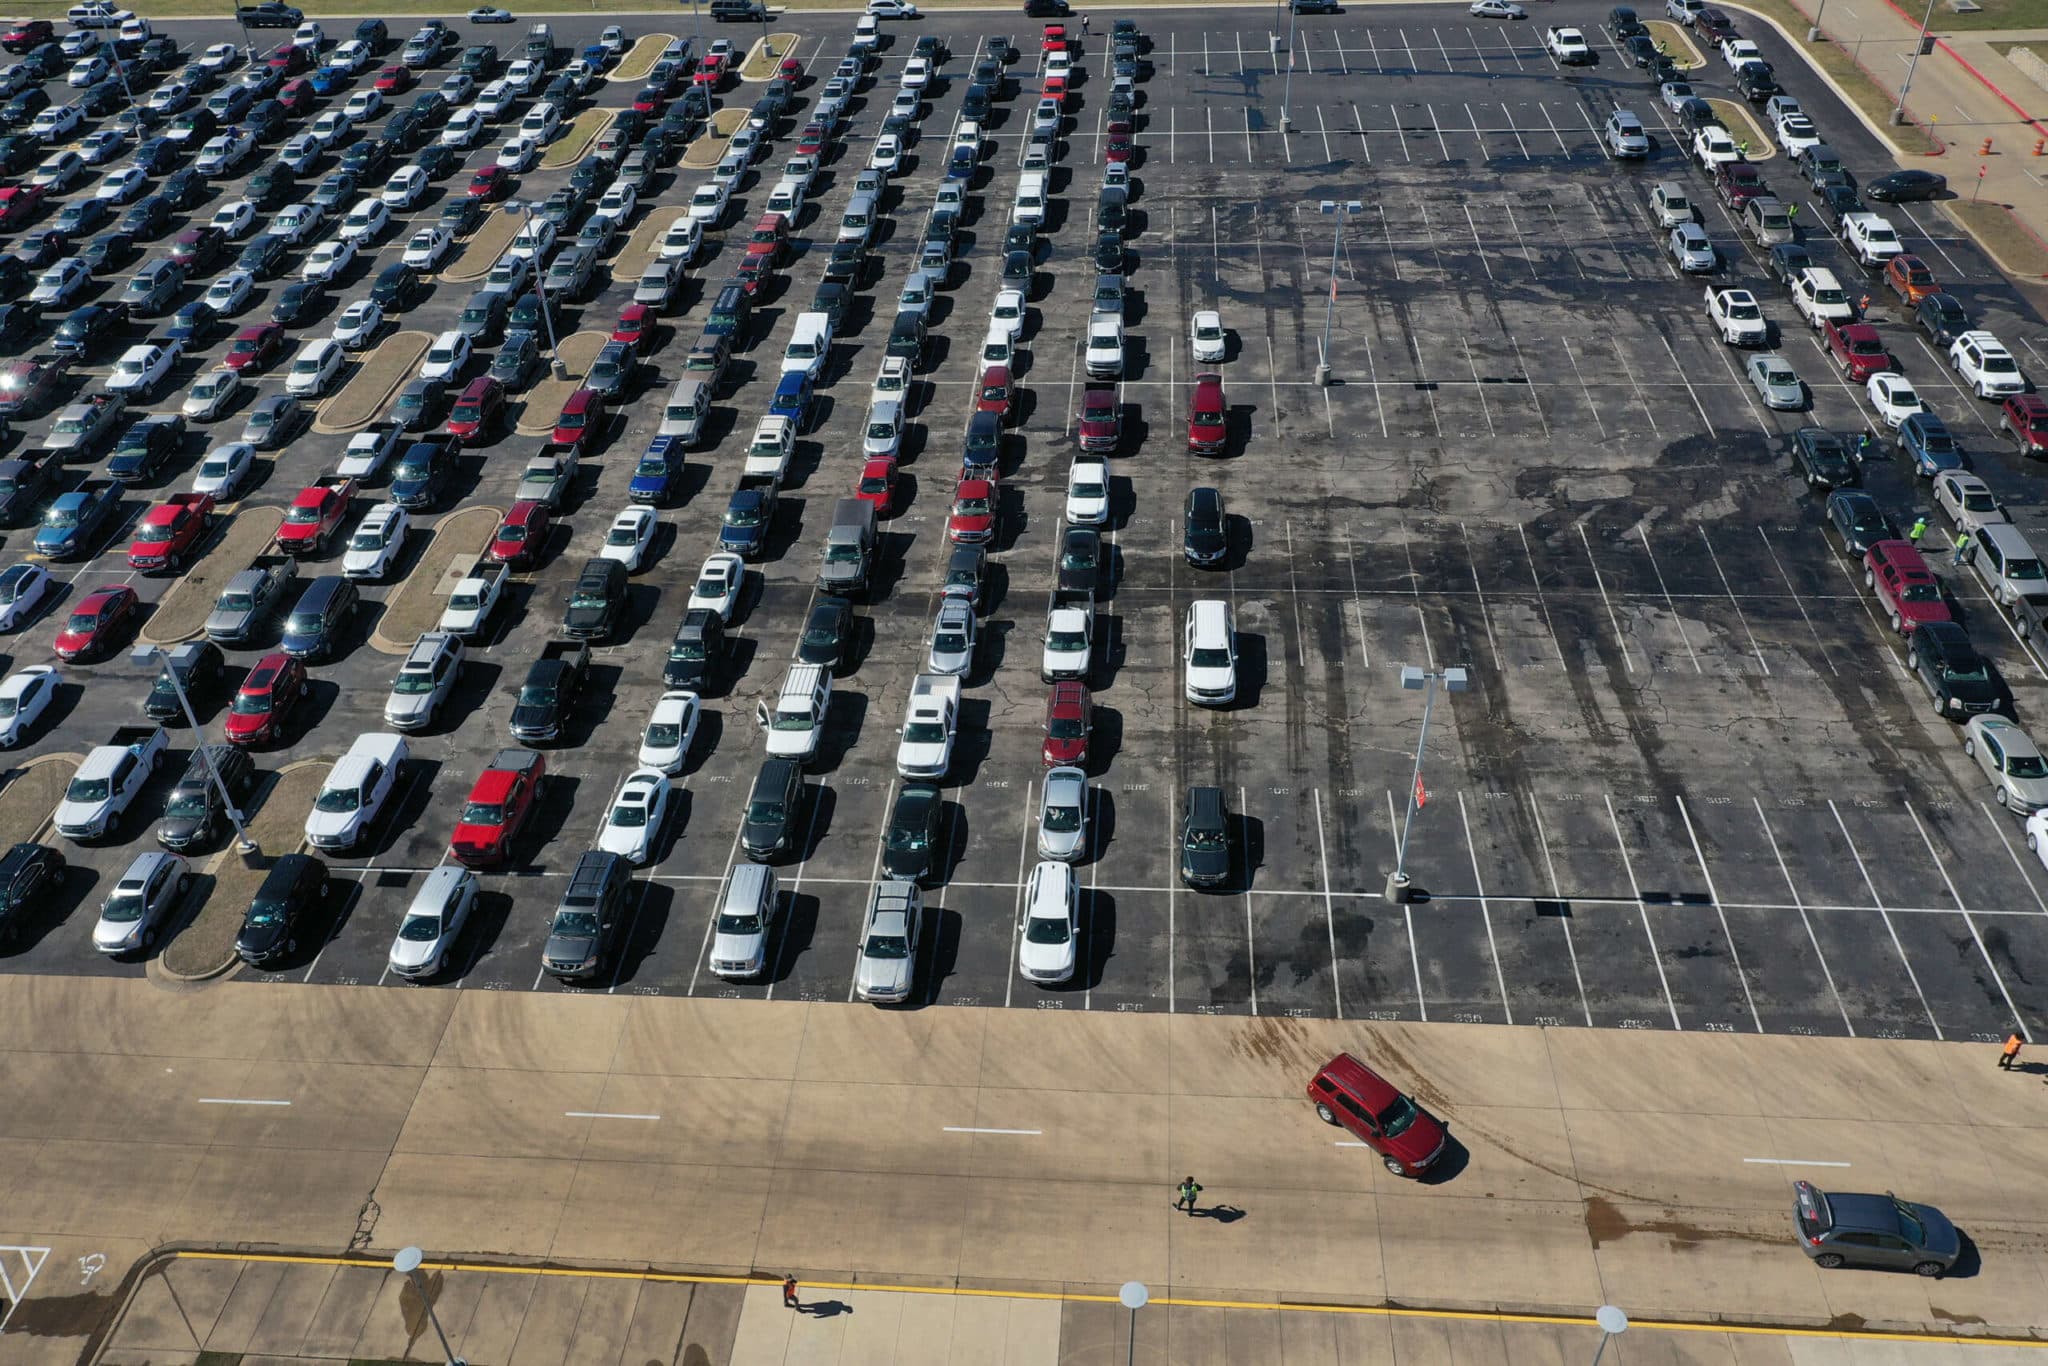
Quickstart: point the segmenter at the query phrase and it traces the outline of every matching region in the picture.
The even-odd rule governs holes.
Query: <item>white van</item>
[[[708,957],[710,970],[721,978],[742,979],[760,976],[767,968],[766,944],[779,906],[779,888],[775,869],[765,864],[743,861],[734,864],[723,891],[714,925],[715,933]]]
[[[1982,524],[1976,531],[1965,555],[1989,594],[1999,605],[2009,607],[2022,597],[2041,594],[2048,589],[2048,574],[2041,557],[2017,527],[2008,522]]]
[[[1013,222],[1037,225],[1043,222],[1046,209],[1046,176],[1039,172],[1028,172],[1020,177],[1013,210]]]
[[[694,446],[701,439],[710,404],[710,390],[703,380],[692,377],[685,377],[677,381],[667,399],[657,435],[681,438],[686,446]]]
[[[1186,618],[1184,654],[1184,688],[1187,701],[1206,706],[1224,706],[1234,701],[1236,689],[1234,628],[1229,603],[1219,598],[1193,601]]]
[[[791,341],[787,345],[780,369],[780,373],[804,372],[814,380],[820,378],[828,357],[833,338],[832,324],[829,315],[823,312],[806,312],[798,315]]]
[[[822,665],[797,664],[791,667],[785,677],[772,714],[765,701],[757,703],[756,717],[766,736],[766,746],[769,756],[807,760],[815,757],[825,721],[831,690],[831,672]]]

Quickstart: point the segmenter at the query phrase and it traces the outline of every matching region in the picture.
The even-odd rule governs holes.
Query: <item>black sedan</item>
[[[1872,201],[1883,202],[1902,202],[1932,200],[1942,197],[1947,189],[1945,176],[1924,170],[1910,169],[1892,173],[1874,180],[1864,187],[1864,196]]]

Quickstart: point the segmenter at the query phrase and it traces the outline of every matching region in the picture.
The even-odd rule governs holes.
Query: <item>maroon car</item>
[[[1307,1086],[1308,1096],[1323,1122],[1344,1128],[1379,1154],[1387,1170],[1397,1176],[1420,1177],[1435,1163],[1447,1147],[1448,1135],[1443,1123],[1348,1053],[1341,1053],[1324,1064]]]

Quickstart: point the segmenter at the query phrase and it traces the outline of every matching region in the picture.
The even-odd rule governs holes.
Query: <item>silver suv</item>
[[[422,634],[402,663],[384,707],[385,723],[400,731],[415,732],[429,728],[456,685],[462,669],[465,647],[463,640],[452,633],[436,631]]]
[[[1892,1194],[1825,1193],[1806,1181],[1795,1182],[1795,1219],[1803,1252],[1819,1266],[1830,1269],[1852,1265],[1911,1270],[1925,1277],[1938,1277],[1953,1267],[1960,1254],[1960,1235],[1948,1218],[1935,1207],[1904,1201]]]
[[[907,1001],[913,991],[916,978],[919,928],[922,917],[921,892],[915,883],[905,880],[884,880],[873,891],[862,934],[854,986],[861,1000],[886,1003]]]

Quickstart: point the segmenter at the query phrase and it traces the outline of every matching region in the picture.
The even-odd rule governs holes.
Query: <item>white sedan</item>
[[[1202,310],[1194,313],[1191,322],[1191,346],[1194,360],[1203,363],[1221,363],[1226,357],[1226,337],[1219,311]]]
[[[1508,0],[1474,0],[1467,10],[1471,16],[1504,19],[1519,19],[1526,18],[1526,10],[1520,5]]]
[[[384,96],[372,86],[352,92],[340,110],[352,121],[363,121],[374,117],[383,108]]]
[[[436,224],[417,230],[408,241],[402,256],[402,264],[421,270],[435,270],[452,245],[452,238],[447,228]]]
[[[506,141],[496,155],[495,162],[509,173],[518,173],[528,170],[538,160],[540,149],[536,142],[526,136],[514,136]]]
[[[208,46],[195,62],[195,67],[218,73],[231,70],[242,61],[242,49],[233,43],[219,43]]]
[[[893,175],[900,169],[902,155],[902,144],[897,134],[885,133],[878,140],[868,162],[869,168]]]
[[[0,632],[12,632],[22,627],[33,617],[53,589],[54,582],[48,572],[39,565],[21,562],[0,573]]]
[[[700,712],[700,699],[696,693],[688,690],[671,690],[663,693],[655,705],[645,728],[638,756],[639,765],[671,775],[681,772],[691,747]]]
[[[745,566],[739,555],[729,552],[713,553],[706,559],[690,591],[686,610],[704,608],[712,611],[728,624],[738,603],[745,578]]]
[[[212,215],[209,224],[230,239],[238,239],[250,231],[255,225],[257,216],[254,205],[246,199],[235,199],[223,203]]]
[[[215,279],[206,291],[204,302],[223,318],[239,314],[250,302],[255,286],[254,276],[247,271],[233,270]]]
[[[600,558],[620,561],[631,573],[641,568],[658,528],[658,521],[653,510],[643,506],[634,506],[621,511],[612,522],[600,551]]]
[[[1933,493],[1936,503],[1958,531],[1977,536],[1984,525],[2004,523],[2009,520],[2006,511],[1986,482],[1975,474],[1957,470],[1940,472],[1933,481]]]
[[[1867,396],[1887,427],[1897,430],[1912,413],[1928,411],[1910,381],[1902,375],[1894,372],[1884,372],[1871,376],[1867,383]]]
[[[667,814],[672,789],[667,775],[653,768],[642,768],[629,773],[612,799],[600,828],[597,842],[600,850],[618,855],[638,866],[649,862]]]
[[[322,148],[330,150],[352,130],[354,121],[346,111],[330,109],[321,113],[306,128],[302,136],[310,139]]]
[[[0,748],[10,748],[22,743],[35,722],[49,706],[60,680],[57,668],[45,665],[30,665],[16,671],[0,683]]]
[[[1000,290],[996,296],[991,310],[989,332],[993,334],[999,330],[1013,343],[1021,339],[1025,318],[1025,304],[1023,292],[1013,288]]]
[[[222,367],[201,373],[192,383],[180,409],[184,417],[197,421],[212,422],[221,417],[233,404],[241,389],[242,381],[238,371]]]
[[[146,190],[150,182],[148,174],[137,165],[129,164],[112,170],[94,191],[94,197],[101,200],[124,203]]]
[[[253,471],[255,456],[255,446],[245,442],[232,442],[213,447],[203,457],[193,481],[193,492],[213,495],[217,500],[226,501],[234,497]]]
[[[301,279],[329,284],[346,271],[353,262],[357,251],[357,243],[352,237],[338,236],[318,245],[309,254],[300,271]]]
[[[337,318],[331,330],[331,337],[346,350],[355,351],[368,346],[384,322],[382,306],[373,300],[364,299],[350,303]]]

